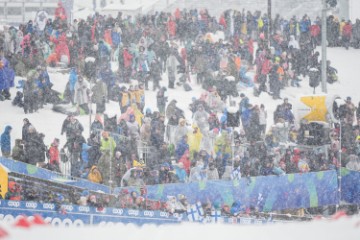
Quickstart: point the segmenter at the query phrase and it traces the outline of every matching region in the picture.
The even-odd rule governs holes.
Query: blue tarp
[[[337,175],[336,171],[326,171],[322,172],[301,174],[292,174],[280,176],[272,176],[247,178],[243,178],[239,181],[216,181],[198,182],[186,184],[169,184],[163,185],[147,186],[148,199],[167,201],[167,196],[177,196],[177,194],[184,194],[190,203],[194,203],[198,201],[205,203],[209,200],[216,206],[220,206],[224,204],[231,206],[235,201],[240,202],[243,208],[255,208],[265,212],[277,210],[316,207],[330,205],[335,205],[338,201],[337,188]],[[140,190],[136,188],[129,188],[129,191]],[[115,192],[121,191],[118,187]]]
[[[352,171],[343,168],[341,172],[341,177],[342,175],[341,182],[341,200],[351,204],[360,204],[360,172]]]

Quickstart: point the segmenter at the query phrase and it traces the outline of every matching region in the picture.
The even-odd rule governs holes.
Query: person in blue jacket
[[[4,131],[1,136],[1,148],[2,156],[5,157],[9,157],[11,153],[11,140],[10,133],[12,129],[12,127],[10,126],[6,126]]]

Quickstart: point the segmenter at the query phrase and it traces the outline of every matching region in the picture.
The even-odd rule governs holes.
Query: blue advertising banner
[[[166,212],[152,211],[145,211],[130,209],[122,209],[108,208],[98,211],[94,208],[85,206],[65,205],[61,206],[62,211],[55,210],[56,206],[51,203],[25,202],[26,201],[10,201],[0,200],[0,221],[13,222],[19,217],[24,215],[29,217],[39,213],[45,220],[55,226],[69,226],[98,225],[108,225],[118,223],[132,223],[138,225],[142,225],[146,223],[159,224],[174,223],[178,223],[183,220],[183,215],[171,216]]]
[[[82,188],[94,191],[102,191],[105,193],[110,193],[109,187],[99,184],[93,183],[84,179],[77,178],[73,178],[51,171],[41,168],[36,167],[36,166],[17,161],[0,157],[0,163],[10,170],[12,172],[29,176],[49,181]]]
[[[166,201],[168,196],[177,196],[177,194],[181,194],[185,195],[190,203],[195,203],[199,201],[203,203],[210,201],[216,206],[220,206],[226,204],[230,206],[236,201],[240,203],[242,207],[249,207],[258,209],[261,211],[267,212],[276,210],[305,208],[332,205],[338,203],[337,188],[337,175],[336,171],[319,172],[302,174],[292,174],[280,176],[273,176],[244,178],[239,181],[217,181],[197,182],[186,184],[169,184],[163,185],[147,186],[147,196],[149,199]],[[127,188],[131,191],[139,191],[139,188]],[[120,188],[116,188],[115,194],[120,191]]]
[[[135,224],[140,226],[144,224],[174,224],[192,220],[187,219],[187,214],[177,214],[171,215],[166,212],[129,209],[123,209],[107,208],[102,211],[98,211],[94,208],[83,206],[62,205],[63,211],[60,212],[55,210],[55,205],[50,203],[43,203],[19,201],[10,201],[0,200],[0,222],[4,222],[11,223],[15,222],[17,218],[24,216],[31,218],[36,214],[41,215],[44,219],[47,222],[54,226],[72,226],[81,227],[85,225],[89,225],[108,226],[120,223],[125,224],[130,223]],[[222,223],[247,225],[252,224],[266,224],[280,222],[285,222],[283,221],[238,217],[222,217],[219,215],[212,215],[212,214],[201,219],[200,223]]]

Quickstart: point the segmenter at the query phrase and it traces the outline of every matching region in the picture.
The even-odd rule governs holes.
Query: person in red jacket
[[[352,36],[352,25],[350,20],[346,22],[343,28],[342,35],[342,45],[348,50],[350,45],[350,41]]]
[[[219,19],[219,25],[222,26],[222,30],[226,30],[227,29],[227,25],[226,20],[224,14],[222,14]]]
[[[59,139],[55,138],[49,149],[49,164],[51,167],[51,169],[55,169],[53,170],[60,172],[60,167],[59,158],[60,160],[59,151],[59,147],[58,149],[59,143]]]
[[[63,6],[61,1],[58,2],[58,6],[55,10],[55,18],[60,18],[62,20],[66,20],[67,18],[65,8]]]
[[[320,35],[321,29],[319,25],[319,24],[316,23],[310,26],[310,28],[311,42],[313,46],[313,48],[314,48],[320,45]]]
[[[171,39],[173,39],[176,35],[176,23],[173,19],[171,16],[167,24],[167,28],[170,40]]]

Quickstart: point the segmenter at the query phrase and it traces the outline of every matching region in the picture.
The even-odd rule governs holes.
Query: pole
[[[336,212],[338,212],[340,206],[341,198],[341,190],[342,192],[341,183],[342,178],[341,175],[342,155],[341,157],[342,153],[342,123],[340,119],[339,124],[339,142],[340,146],[339,153],[339,165],[338,169],[336,166],[338,178],[338,203],[336,205]]]
[[[89,82],[90,89],[89,100],[89,135],[91,134],[91,130],[92,118],[92,80],[90,77]]]
[[[268,0],[268,22],[269,20],[268,27],[268,38],[269,40],[272,32],[272,0]]]
[[[321,69],[322,91],[325,93],[327,93],[327,48],[327,24],[326,19],[327,7],[326,0],[322,0],[323,5],[322,16],[322,28],[321,26],[322,34],[322,44],[321,42],[322,48],[322,62]]]

